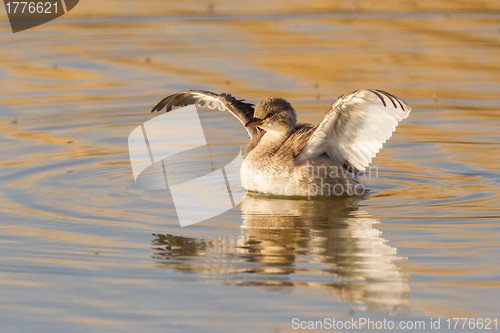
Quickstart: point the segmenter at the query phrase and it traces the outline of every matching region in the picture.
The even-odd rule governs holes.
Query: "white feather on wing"
[[[399,122],[407,117],[411,110],[405,102],[390,94],[379,90],[361,90],[342,96],[333,103],[330,110],[315,131],[307,144],[296,158],[299,163],[315,157],[325,153],[334,161],[341,165],[349,165],[360,171],[365,170],[386,141],[391,137]]]

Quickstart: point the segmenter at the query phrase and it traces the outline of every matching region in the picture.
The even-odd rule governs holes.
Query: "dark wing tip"
[[[386,102],[382,95],[383,93],[382,91],[376,90],[372,90],[370,89],[369,91],[376,95],[382,102],[385,108],[387,106]],[[393,106],[397,107],[396,106],[396,105]],[[392,103],[394,104],[394,102]]]
[[[163,102],[163,100],[159,102],[152,108],[151,112],[160,111],[161,111],[161,110],[164,106],[162,102]]]
[[[173,105],[171,105],[174,99],[184,93],[177,93],[168,96],[159,101],[152,109],[151,112],[160,111],[164,108],[167,109],[164,111],[168,112],[172,110]]]
[[[187,90],[170,95],[164,98],[159,102],[152,108],[151,112],[160,111],[164,108],[166,112],[172,111],[175,107],[184,106],[190,104],[196,104],[203,101],[203,99],[198,97],[198,101],[195,96],[195,95],[199,94],[214,97],[220,96],[210,91],[202,90]]]
[[[369,91],[376,95],[382,102],[385,108],[386,106],[387,108],[387,104],[385,100],[384,96],[389,99],[390,102],[392,103],[393,107],[397,109],[399,104],[399,106],[402,110],[406,112],[410,112],[412,110],[411,109],[408,104],[399,98],[385,91],[379,90],[375,90],[369,89]]]

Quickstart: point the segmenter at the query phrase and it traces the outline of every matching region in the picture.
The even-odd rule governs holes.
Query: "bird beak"
[[[265,123],[266,119],[253,118],[245,124],[245,127],[256,127],[261,125]]]

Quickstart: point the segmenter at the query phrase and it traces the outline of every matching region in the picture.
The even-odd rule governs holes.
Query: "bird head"
[[[281,98],[270,97],[263,100],[255,106],[254,117],[244,125],[247,127],[258,127],[263,129],[267,132],[275,132],[288,133],[292,132],[296,125],[296,113],[290,103]]]

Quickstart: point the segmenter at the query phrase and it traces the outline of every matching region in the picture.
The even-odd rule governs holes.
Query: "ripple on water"
[[[385,216],[384,212],[389,212],[393,217],[410,218],[499,218],[498,209],[500,176],[491,170],[497,163],[496,155],[485,155],[483,150],[500,145],[484,139],[490,137],[491,133],[486,132],[479,134],[466,128],[470,117],[468,112],[453,113],[454,120],[451,125],[442,119],[449,116],[449,111],[434,112],[420,111],[417,105],[409,123],[402,126],[402,135],[411,137],[416,129],[421,139],[428,133],[433,137],[420,144],[421,140],[412,142],[395,140],[389,143],[375,160],[379,172],[367,180],[374,190],[368,204],[372,212],[378,216]],[[442,122],[439,138],[433,128],[434,124]],[[386,162],[386,154],[392,156],[392,161]],[[490,114],[486,112],[485,116],[491,124]],[[496,120],[496,125],[490,128],[494,131],[500,123]],[[432,130],[426,129],[428,125]],[[462,130],[457,133],[457,128]]]
[[[431,316],[466,317],[498,314],[499,182],[498,13],[494,1],[487,0],[475,3],[408,1],[388,6],[376,1],[349,2],[318,2],[305,13],[303,3],[280,1],[227,6],[218,2],[204,8],[192,2],[109,1],[97,7],[81,2],[71,16],[20,34],[0,34],[2,45],[10,51],[0,53],[2,93],[0,196],[2,220],[0,238],[1,325],[4,330],[17,331],[20,322],[29,330],[75,331],[151,331],[165,326],[174,331],[230,331],[252,327],[253,331],[290,331],[290,316],[350,318],[355,309],[383,310],[384,315],[405,313],[406,308]],[[167,92],[196,88],[229,92],[254,101],[269,95],[290,98],[302,118],[320,120],[334,96],[364,87],[385,89],[407,100],[414,110],[374,161],[379,177],[365,179],[372,191],[360,202],[347,200],[308,201],[247,197],[240,207],[191,228],[180,228],[168,192],[138,188],[134,183],[128,161],[127,136],[133,128],[151,117],[148,109]],[[228,139],[238,137],[240,125],[224,127],[214,115],[215,132]],[[426,13],[415,13],[415,4]]]
[[[158,266],[196,275],[205,280],[216,281],[231,285],[256,286],[270,290],[286,292],[288,287],[299,286],[327,291],[340,300],[357,304],[357,309],[372,309],[392,311],[407,304],[409,289],[407,282],[408,278],[400,269],[400,261],[404,260],[397,255],[397,250],[388,244],[376,226],[380,221],[369,217],[357,208],[358,199],[352,198],[312,201],[305,200],[269,199],[266,195],[248,194],[241,204],[243,222],[241,231],[229,237],[210,239],[185,237],[158,233],[152,243],[155,252],[154,259]]]

